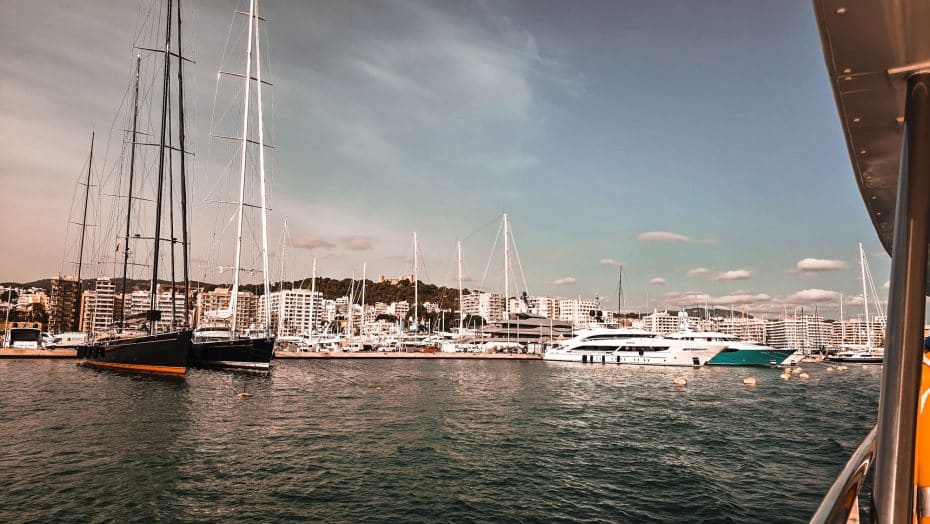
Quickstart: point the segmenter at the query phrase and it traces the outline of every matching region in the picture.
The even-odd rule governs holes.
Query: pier
[[[542,360],[542,354],[530,353],[475,353],[453,352],[434,352],[430,353],[424,352],[300,352],[276,351],[275,358],[281,359],[419,359],[502,360]]]
[[[0,348],[0,358],[20,358],[43,359],[58,359],[77,358],[77,353],[75,349],[39,349],[7,348]]]

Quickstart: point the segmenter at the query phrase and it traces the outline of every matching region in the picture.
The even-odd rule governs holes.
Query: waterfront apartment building
[[[61,276],[51,279],[51,292],[49,298],[49,323],[48,328],[51,333],[59,333],[77,331],[79,327],[81,304],[81,285],[76,276]]]
[[[553,319],[559,319],[559,308],[560,300],[552,297],[538,296],[533,296],[529,298],[529,313],[532,315]]]
[[[884,346],[885,327],[886,321],[884,317],[878,317],[876,318],[870,318],[870,322],[866,323],[863,318],[850,319],[834,322],[832,332],[832,347],[838,349],[848,345],[867,345],[870,341],[873,347],[880,347]]]
[[[558,320],[570,322],[577,327],[585,327],[597,318],[591,314],[599,309],[599,303],[597,299],[579,298],[573,299],[560,299],[558,308],[559,312]]]
[[[171,289],[163,289],[160,284],[157,293],[156,309],[161,312],[161,319],[157,321],[155,326],[157,334],[183,328],[188,323],[184,317],[184,309],[185,303],[183,289],[178,289],[174,294],[173,301]],[[141,315],[147,313],[151,307],[151,293],[147,290],[136,290],[131,293],[128,301],[129,313],[133,315]]]
[[[406,301],[399,301],[388,305],[385,311],[388,314],[392,315],[401,320],[406,317],[410,310],[410,304]]]
[[[474,315],[480,316],[487,322],[496,322],[502,320],[503,316],[504,302],[504,298],[501,294],[495,293],[483,293],[479,292],[462,296],[462,311],[465,316]]]
[[[809,352],[817,352],[825,350],[832,346],[833,326],[820,316],[805,315],[789,318],[782,318],[769,322],[766,327],[766,337],[767,344],[775,348],[802,349]]]
[[[688,317],[687,313],[681,312],[674,316],[665,311],[655,311],[651,314],[644,316],[637,327],[641,328],[660,335],[665,335],[676,332],[686,330],[702,330],[700,319]]]
[[[742,340],[747,341],[751,341],[763,344],[767,343],[767,321],[761,318],[718,318],[715,327],[710,329],[705,329],[709,331],[717,331],[736,336]]]
[[[229,288],[222,287],[209,291],[201,291],[197,296],[195,310],[196,325],[200,325],[208,320],[211,312],[224,311],[229,309],[232,292]],[[258,316],[258,297],[251,292],[239,291],[237,297],[237,311],[236,330],[241,333],[248,329],[259,318],[265,318]]]
[[[258,300],[257,318],[265,318],[265,311],[267,307],[271,318],[271,328],[274,332],[281,326],[281,336],[296,336],[303,333],[310,333],[315,331],[319,328],[323,314],[323,301],[321,292],[307,289],[285,289],[260,296]]]
[[[82,293],[80,321],[80,331],[87,333],[102,333],[112,326],[114,320],[118,317],[117,306],[116,286],[109,278],[101,277],[95,280],[95,289],[91,291],[86,291]],[[122,299],[118,303],[122,306]]]
[[[38,303],[47,308],[48,308],[48,298],[43,288],[29,288],[31,289],[21,291],[18,296],[16,302],[16,309],[20,311],[26,311],[30,309],[32,305]]]

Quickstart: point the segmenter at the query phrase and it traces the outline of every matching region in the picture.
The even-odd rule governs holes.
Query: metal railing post
[[[914,446],[916,427],[916,412],[921,374],[928,252],[928,208],[930,204],[930,71],[920,71],[908,77],[900,170],[898,186],[881,399],[879,406],[873,493],[873,521],[885,523],[912,522],[914,513]]]

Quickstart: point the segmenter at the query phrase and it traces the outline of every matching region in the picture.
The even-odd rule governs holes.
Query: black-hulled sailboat
[[[269,280],[266,189],[265,182],[265,143],[262,107],[262,85],[266,83],[262,80],[261,41],[259,34],[259,21],[265,21],[258,14],[258,0],[250,0],[248,13],[236,12],[248,17],[248,41],[246,45],[245,72],[240,74],[220,71],[217,83],[224,74],[242,79],[244,96],[240,137],[216,136],[222,139],[240,142],[237,199],[220,203],[235,205],[236,232],[234,261],[231,268],[233,281],[227,309],[204,312],[205,321],[194,331],[192,361],[196,366],[266,370],[270,368],[275,339],[270,332],[270,314],[267,300],[257,334],[242,332],[239,307],[240,276],[243,271],[242,264],[242,245],[244,212],[246,207],[258,210],[260,215],[262,271],[265,299],[270,291]],[[251,144],[257,147],[258,181],[260,188],[260,203],[246,203],[246,177],[248,149]],[[257,140],[250,139],[250,106],[253,82],[255,87]]]
[[[186,163],[183,76],[183,61],[181,39],[181,0],[168,0],[165,13],[164,49],[137,47],[139,51],[160,53],[163,60],[162,74],[160,137],[158,143],[140,142],[138,127],[141,55],[136,56],[128,190],[125,235],[123,239],[123,273],[122,288],[124,303],[119,312],[119,319],[110,330],[97,336],[79,355],[87,365],[108,369],[182,376],[186,373],[191,349],[192,332],[189,328],[189,263]],[[133,200],[142,198],[133,193],[136,176],[136,154],[139,144],[158,147],[158,157],[153,236],[147,239],[138,234],[131,236]],[[152,239],[151,281],[147,311],[127,316],[125,301],[131,300],[127,290],[127,268],[129,264],[130,242]],[[159,264],[164,242],[169,245],[171,283],[168,291],[162,291],[159,279]],[[183,283],[183,318],[177,315],[179,283],[175,282],[176,248],[179,243],[182,249]],[[182,240],[178,242],[175,236],[175,191],[180,195],[180,224]],[[171,108],[172,60],[177,62],[177,105]],[[168,216],[169,236],[163,237],[164,214]],[[175,177],[173,171],[175,165],[179,165],[179,187],[175,187]],[[174,146],[172,129],[177,126],[178,145]],[[162,312],[170,312],[171,320],[163,321]],[[172,125],[172,113],[176,109],[177,119]],[[178,161],[173,160],[174,153],[178,153]],[[166,298],[170,298],[170,306],[164,303]],[[167,214],[164,208],[166,198],[168,205]]]

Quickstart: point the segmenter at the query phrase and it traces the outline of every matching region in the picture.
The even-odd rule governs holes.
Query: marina
[[[930,522],[930,263],[930,47],[924,31],[930,9],[924,1],[752,5],[707,2],[691,10],[660,3],[593,2],[578,10],[554,3],[316,2],[141,0],[138,7],[43,2],[2,5],[0,44],[9,47],[9,110],[0,112],[9,147],[3,148],[5,244],[14,256],[0,257],[0,334],[0,427],[9,442],[0,448],[0,522],[154,521],[513,522]]]

